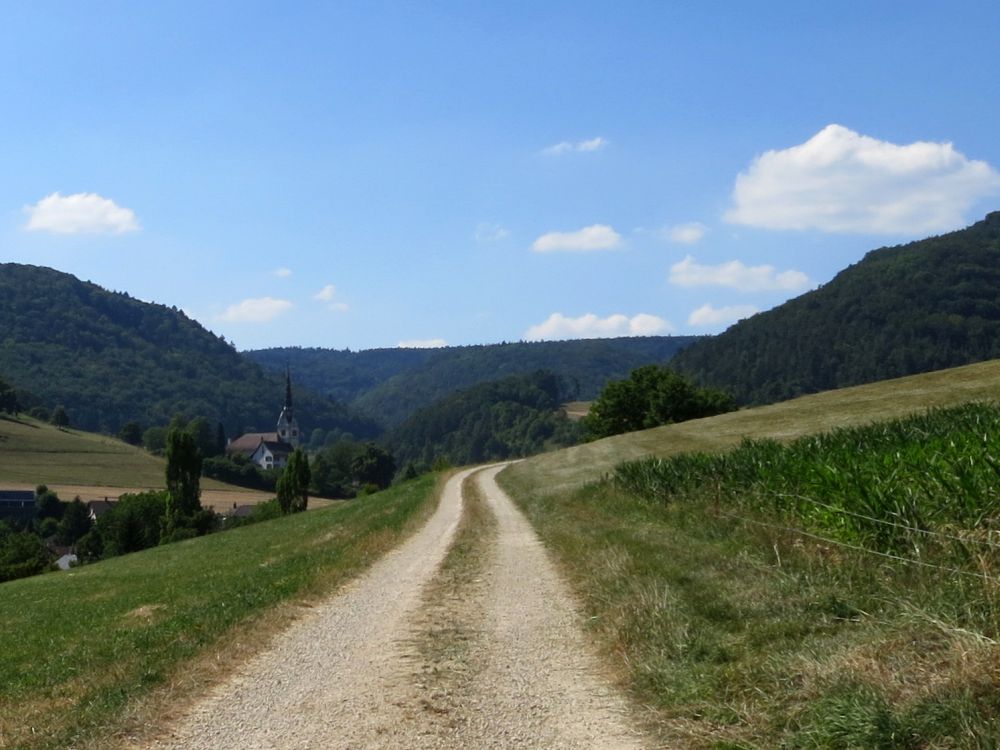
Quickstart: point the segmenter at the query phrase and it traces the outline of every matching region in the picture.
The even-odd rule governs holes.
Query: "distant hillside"
[[[574,444],[578,438],[579,428],[559,410],[565,399],[566,382],[551,373],[539,371],[529,375],[516,375],[457,391],[431,406],[419,410],[387,434],[385,439],[399,463],[410,461],[429,465],[439,458],[445,458],[454,465],[466,465],[525,456]]]
[[[282,378],[266,372],[178,309],[143,302],[52,269],[18,264],[0,264],[0,375],[19,391],[30,393],[35,401],[50,408],[65,405],[74,426],[113,433],[131,419],[145,426],[168,423],[173,414],[201,415],[223,423],[231,435],[249,427],[272,428],[284,399]],[[295,390],[303,429],[344,429],[361,436],[375,433],[374,425],[351,416],[344,408],[299,389]]]
[[[1000,212],[995,212],[964,230],[903,245],[875,250],[818,289],[737,324],[718,336],[697,342],[677,356],[672,364],[704,384],[730,389],[743,403],[768,403],[803,394],[908,375],[1000,357]]]
[[[387,348],[357,351],[316,348],[288,348],[281,347],[245,352],[246,356],[271,373],[283,373],[287,364],[292,367],[297,382],[318,393],[345,403],[349,403],[394,376],[421,366],[438,353],[437,349]]]
[[[428,350],[377,350],[355,353],[329,350],[288,348],[246,352],[248,357],[272,372],[283,371],[286,364],[290,364],[298,379],[321,393],[350,401],[351,405],[387,426],[396,426],[422,408],[430,406],[458,390],[515,375],[527,375],[545,369],[568,382],[570,398],[593,399],[609,379],[626,377],[632,370],[645,364],[665,362],[699,337],[675,336],[518,343],[456,347]]]

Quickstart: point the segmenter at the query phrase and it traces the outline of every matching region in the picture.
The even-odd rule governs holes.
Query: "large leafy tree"
[[[367,443],[359,454],[352,460],[352,472],[356,480],[363,485],[372,484],[380,488],[388,487],[395,473],[395,461],[392,454],[374,443]]]
[[[308,491],[311,478],[308,458],[302,450],[297,448],[292,453],[277,483],[276,495],[283,514],[305,511],[308,503]]]
[[[655,365],[648,365],[634,370],[628,379],[610,382],[592,406],[583,424],[588,439],[596,439],[622,433],[724,413],[735,408],[733,400],[728,394],[717,390],[697,387],[685,378],[669,369]]]

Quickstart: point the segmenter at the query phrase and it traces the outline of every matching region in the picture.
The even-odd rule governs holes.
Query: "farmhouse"
[[[37,513],[35,494],[32,490],[0,490],[0,520],[21,522],[33,520]]]
[[[283,468],[287,463],[288,458],[300,443],[300,429],[294,415],[290,371],[286,371],[286,386],[285,403],[279,415],[275,432],[261,433],[247,433],[229,442],[226,448],[227,455],[231,456],[242,455],[264,469]]]

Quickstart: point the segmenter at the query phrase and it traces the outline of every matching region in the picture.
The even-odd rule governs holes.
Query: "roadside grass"
[[[357,501],[148,550],[61,573],[44,575],[0,585],[0,734],[0,748],[105,748],[119,744],[163,719],[162,712],[205,690],[214,679],[266,644],[268,639],[313,602],[352,578],[414,530],[432,512],[439,487],[436,475],[428,475]]]
[[[520,462],[499,475],[500,483],[524,509],[576,591],[599,646],[664,746],[703,748],[994,748],[1000,746],[1000,588],[995,550],[1000,482],[989,460],[958,456],[948,468],[949,436],[934,433],[934,414],[917,418],[923,436],[910,435],[892,449],[909,466],[916,483],[909,490],[885,455],[868,456],[872,443],[850,450],[819,441],[819,455],[846,462],[866,497],[832,474],[816,484],[824,502],[867,515],[881,507],[890,523],[956,535],[961,541],[930,544],[904,529],[886,539],[881,524],[856,524],[805,503],[775,501],[790,492],[784,481],[754,483],[752,446],[739,447],[732,463],[712,457],[747,437],[775,439],[774,449],[800,436],[973,400],[995,400],[1000,389],[1000,363],[990,363],[812,396],[781,404],[619,437]],[[617,464],[646,455],[677,456],[693,449],[710,455],[680,458],[664,476],[612,478]],[[846,548],[845,543],[888,550],[972,575],[907,564]],[[995,431],[986,419],[981,447],[994,459]],[[774,459],[784,472],[802,457],[794,445],[787,463]],[[977,441],[955,438],[958,451],[975,452]],[[975,503],[964,503],[974,485],[980,493]],[[809,530],[834,541],[811,538],[794,529]],[[968,407],[964,414],[974,417],[981,407]],[[942,502],[929,504],[923,491]]]
[[[502,473],[504,487],[521,504],[577,592],[598,644],[637,704],[646,708],[645,721],[666,746],[701,748],[840,748],[997,747],[1000,733],[1000,655],[994,634],[970,629],[963,616],[964,601],[981,593],[981,588],[938,571],[909,568],[719,516],[712,507],[683,502],[666,505],[625,492],[609,481],[550,495]],[[996,612],[1000,612],[1000,591],[989,593]]]

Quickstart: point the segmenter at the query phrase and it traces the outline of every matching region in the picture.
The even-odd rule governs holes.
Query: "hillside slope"
[[[737,324],[718,336],[694,343],[674,359],[675,366],[705,384],[727,388],[743,403],[767,403],[809,393],[982,361],[1000,356],[1000,211],[965,229],[904,245],[874,250],[822,287]]]
[[[669,337],[639,337],[546,342],[525,342],[456,347],[428,350],[376,350],[352,353],[332,350],[287,348],[246,352],[246,356],[272,372],[282,371],[286,363],[290,364],[297,377],[316,391],[350,403],[386,426],[396,426],[420,409],[430,406],[456,391],[514,375],[529,375],[540,370],[549,371],[573,384],[574,398],[593,399],[609,379],[626,377],[633,369],[646,364],[665,362],[698,338],[693,336]]]
[[[665,456],[694,451],[718,451],[736,446],[743,438],[768,438],[788,440],[817,432],[903,416],[936,407],[945,407],[978,400],[1000,401],[1000,359],[966,366],[804,396],[784,402],[732,412],[718,416],[624,434],[532,457],[511,467],[507,472],[513,477],[549,492],[578,487],[600,478],[621,462],[650,455]]]
[[[66,406],[73,426],[113,433],[131,419],[144,426],[167,423],[176,412],[222,422],[230,434],[238,434],[248,427],[271,429],[278,415],[284,394],[281,378],[267,373],[238,353],[233,347],[175,308],[143,302],[49,268],[9,263],[0,266],[0,376],[47,407]],[[373,434],[372,426],[353,418],[341,407],[296,389],[304,429],[341,427],[359,435]]]

